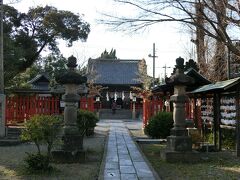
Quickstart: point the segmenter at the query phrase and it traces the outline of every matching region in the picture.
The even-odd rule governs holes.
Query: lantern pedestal
[[[167,137],[167,146],[165,151],[161,153],[161,157],[167,161],[168,162],[197,162],[201,159],[199,153],[192,151],[192,144],[191,137],[189,137],[187,131],[185,127],[186,123],[185,118],[185,104],[188,100],[188,97],[186,96],[186,92],[185,90],[187,85],[189,85],[194,82],[191,78],[183,73],[183,67],[184,59],[180,58],[179,58],[175,60],[177,64],[176,67],[176,73],[168,79],[166,79],[166,83],[169,84],[174,85],[174,95],[171,96],[170,101],[173,102],[173,114],[174,126],[171,130],[171,135]]]
[[[72,163],[81,162],[85,161],[85,152],[83,149],[83,138],[84,134],[81,134],[81,133],[77,126],[77,103],[79,102],[80,98],[80,97],[77,93],[78,86],[86,82],[86,78],[75,72],[75,67],[77,66],[75,57],[72,56],[68,58],[68,71],[57,79],[58,83],[63,84],[65,87],[66,92],[65,93],[62,97],[63,101],[65,102],[64,115],[64,124],[62,138],[63,143],[62,148],[58,150],[52,151],[53,160],[56,162],[67,163]]]

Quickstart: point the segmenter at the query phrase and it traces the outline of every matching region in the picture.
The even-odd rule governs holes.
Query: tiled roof
[[[28,83],[33,84],[39,81],[39,80],[43,80],[43,78],[45,82],[50,82],[50,80],[49,76],[43,73],[41,74],[39,74],[29,81],[28,82]]]
[[[119,85],[136,85],[141,84],[138,79],[138,64],[141,60],[123,60],[117,59],[117,60],[97,59],[90,59],[89,61],[89,65],[88,67],[90,72],[92,69],[92,72],[96,73],[95,83],[98,84]]]
[[[216,83],[203,86],[191,92],[193,93],[197,93],[210,91],[221,90],[226,90],[230,88],[240,82],[240,78],[239,77],[237,78],[231,79],[229,80],[216,82]]]
[[[35,77],[29,81],[28,82],[30,85],[31,83],[32,89],[46,90],[49,90],[49,86],[48,88],[50,80],[49,76],[43,73],[41,74],[39,74]]]
[[[194,69],[193,68],[189,68],[188,70],[183,73],[189,76],[194,78],[196,82],[194,83],[200,85],[210,84],[211,82],[199,73]]]
[[[201,86],[202,87],[204,85],[212,83],[204,77],[202,75],[192,68],[189,68],[188,70],[184,72],[184,74],[189,76],[193,78],[194,79],[194,83],[191,85],[187,86],[187,91],[192,91],[192,90],[197,88]],[[173,91],[173,85],[165,84],[166,83],[162,84],[153,88],[152,89],[153,92],[158,92]]]

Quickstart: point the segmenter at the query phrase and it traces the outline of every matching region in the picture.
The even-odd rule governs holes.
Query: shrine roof
[[[141,84],[139,80],[138,79],[139,70],[138,65],[140,61],[141,60],[133,60],[125,59],[127,60],[119,59],[110,60],[112,59],[90,59],[88,63],[88,67],[89,71],[91,71],[95,74],[94,79],[95,77],[95,84],[108,85],[137,85]]]
[[[240,82],[240,77],[239,77],[237,78],[236,78],[224,81],[220,81],[212,84],[205,85],[197,89],[196,89],[190,93],[199,93],[203,92],[216,91],[223,91],[227,90],[232,87],[236,85]]]

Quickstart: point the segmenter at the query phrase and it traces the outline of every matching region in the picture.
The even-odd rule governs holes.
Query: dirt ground
[[[24,179],[42,179],[49,179],[74,180],[81,179],[88,180],[92,180],[97,179],[101,165],[104,148],[106,137],[108,131],[108,127],[100,125],[95,129],[95,135],[93,136],[84,138],[84,148],[86,151],[87,157],[87,161],[83,163],[65,164],[52,164],[56,171],[50,175],[47,174],[29,175],[23,170],[24,163],[23,160],[26,156],[26,152],[32,153],[36,151],[36,146],[32,143],[25,143],[16,146],[0,147],[0,179],[12,179],[17,180]],[[43,150],[46,147],[42,146]]]

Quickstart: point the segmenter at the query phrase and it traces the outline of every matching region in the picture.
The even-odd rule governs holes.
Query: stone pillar
[[[80,99],[80,97],[77,93],[77,85],[73,84],[66,84],[65,87],[66,93],[65,93],[62,98],[64,102],[65,100],[64,117],[64,134],[74,134],[78,133],[77,124],[76,125],[77,115],[77,104]]]
[[[186,94],[186,90],[185,90],[187,85],[191,85],[194,81],[192,78],[184,74],[184,59],[182,58],[177,58],[176,61],[176,73],[169,78],[166,78],[166,83],[174,86],[174,93],[175,94],[170,97],[170,101],[173,102],[173,114],[174,126],[171,130],[171,135],[167,137],[167,146],[165,152],[162,152],[161,155],[166,161],[171,162],[198,162],[200,159],[200,155],[199,157],[198,153],[192,151],[192,146],[191,137],[188,136],[187,130],[185,127],[186,124],[185,119],[185,104],[188,100],[188,98]]]
[[[5,120],[5,108],[6,96],[4,94],[0,94],[0,137],[5,137],[6,135]]]
[[[68,69],[66,73],[56,79],[58,83],[63,84],[65,88],[65,93],[62,97],[62,99],[65,103],[64,114],[64,124],[62,137],[63,143],[62,148],[58,150],[56,150],[52,152],[53,158],[56,162],[71,163],[84,161],[85,159],[85,153],[83,149],[83,137],[84,135],[78,130],[77,123],[77,104],[80,100],[80,96],[77,94],[77,90],[80,84],[82,84],[86,82],[86,77],[83,77],[79,74],[75,72],[75,67],[77,66],[75,57],[72,56],[68,58],[68,64],[67,62]]]
[[[173,114],[174,126],[171,130],[171,134],[168,138],[167,136],[167,149],[174,151],[190,151],[192,150],[192,146],[191,139],[188,135],[187,131],[185,127],[186,124],[185,119],[185,104],[188,100],[188,98],[185,94],[185,86],[180,86],[178,85],[174,87],[174,94],[175,95],[171,96],[170,101],[173,102]]]

